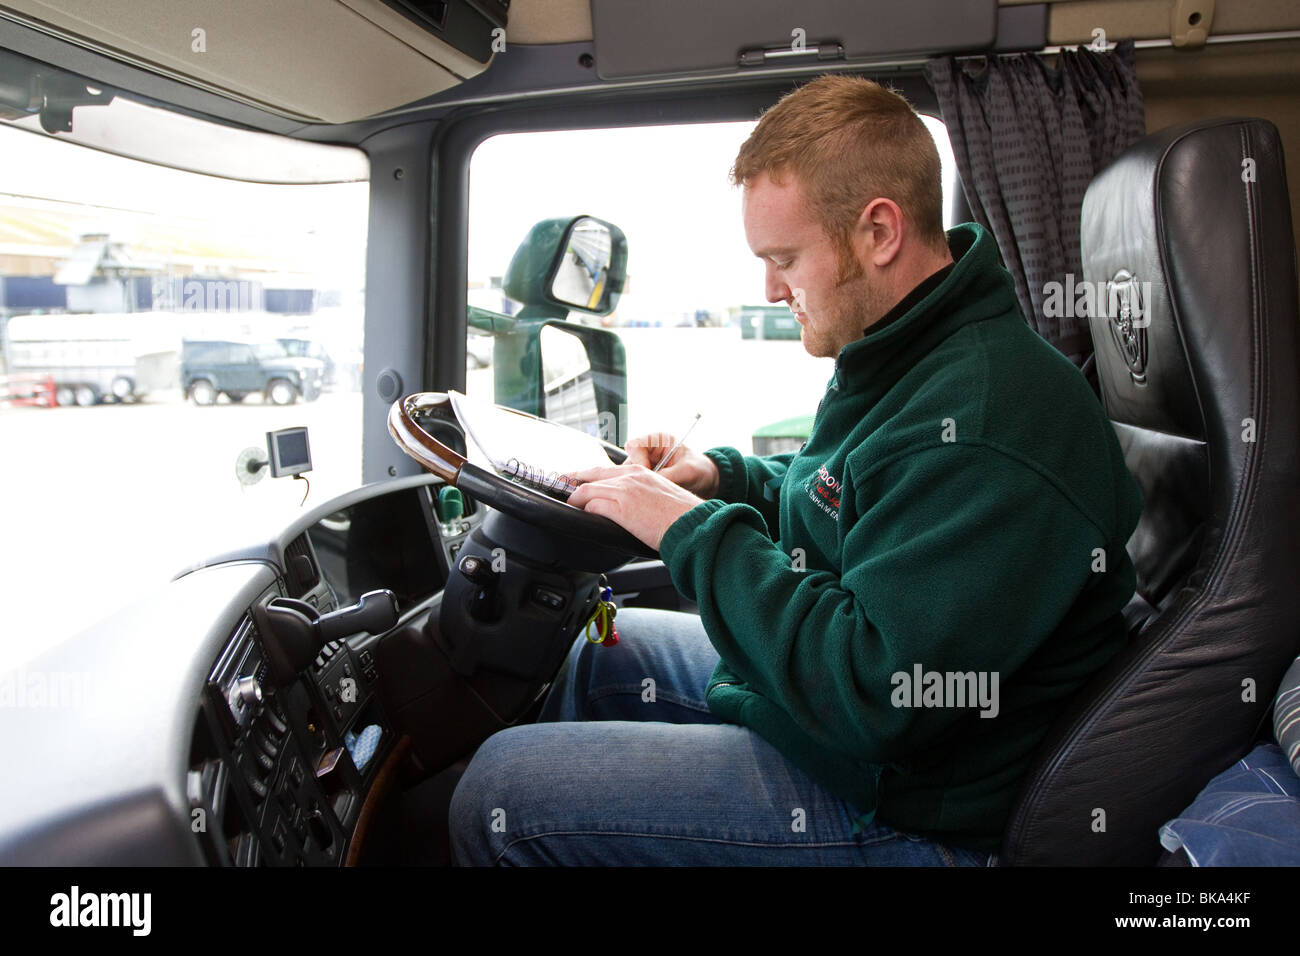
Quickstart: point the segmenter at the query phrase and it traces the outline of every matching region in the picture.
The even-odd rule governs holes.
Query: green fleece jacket
[[[977,850],[996,850],[1030,757],[1066,701],[1126,640],[1122,610],[1134,592],[1135,574],[1125,546],[1143,507],[1140,490],[1126,469],[1111,423],[1075,366],[1026,326],[990,234],[972,223],[947,233],[956,265],[941,283],[903,315],[842,349],[807,443],[799,453],[759,458],[726,448],[708,450],[721,476],[718,495],[674,521],[661,542],[661,555],[678,590],[698,603],[705,628],[721,658],[706,691],[713,714],[754,730],[800,768],[863,814],[900,829]]]

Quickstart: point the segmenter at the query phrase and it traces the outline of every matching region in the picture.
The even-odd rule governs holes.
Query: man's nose
[[[791,298],[792,293],[787,284],[775,276],[770,268],[765,278],[765,292],[767,300],[772,303],[787,301]]]

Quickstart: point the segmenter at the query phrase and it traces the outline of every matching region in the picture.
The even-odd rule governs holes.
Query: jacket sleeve
[[[1025,464],[987,446],[954,444],[912,452],[853,481],[856,520],[841,510],[841,567],[799,570],[766,534],[760,514],[746,505],[707,501],[672,524],[660,549],[677,588],[698,603],[705,629],[727,668],[822,747],[873,763],[887,763],[936,741],[971,713],[948,708],[893,706],[894,674],[923,671],[998,673],[1003,686],[1058,626],[1094,575],[1094,548],[1106,549],[1107,566],[1120,575],[1133,573],[1123,546],[1131,529],[1102,529],[1050,480]]]
[[[743,456],[736,448],[721,447],[707,450],[704,454],[712,460],[718,468],[720,479],[717,498],[725,502],[747,504],[762,515],[770,532],[770,537],[775,540],[779,535],[779,494],[782,481],[794,453],[790,452],[765,457]]]

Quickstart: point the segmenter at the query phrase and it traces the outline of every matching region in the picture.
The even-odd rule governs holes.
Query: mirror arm
[[[515,328],[518,323],[518,317],[508,316],[475,306],[468,306],[467,319],[469,326],[485,332],[494,333],[508,332]]]

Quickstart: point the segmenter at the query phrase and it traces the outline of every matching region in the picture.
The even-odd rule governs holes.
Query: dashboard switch
[[[490,561],[476,555],[468,554],[461,557],[458,566],[460,573],[476,586],[470,600],[470,616],[479,622],[490,623],[501,617],[497,597],[498,573],[493,570]]]
[[[460,561],[458,566],[461,573],[472,582],[481,586],[485,586],[494,583],[496,575],[488,561],[475,555],[465,555]]]
[[[533,593],[533,600],[538,604],[553,610],[559,610],[563,608],[566,602],[563,595],[553,590],[538,586]]]
[[[268,721],[271,726],[277,735],[282,735],[288,730],[288,726],[277,714],[273,706],[268,706],[265,712]]]

